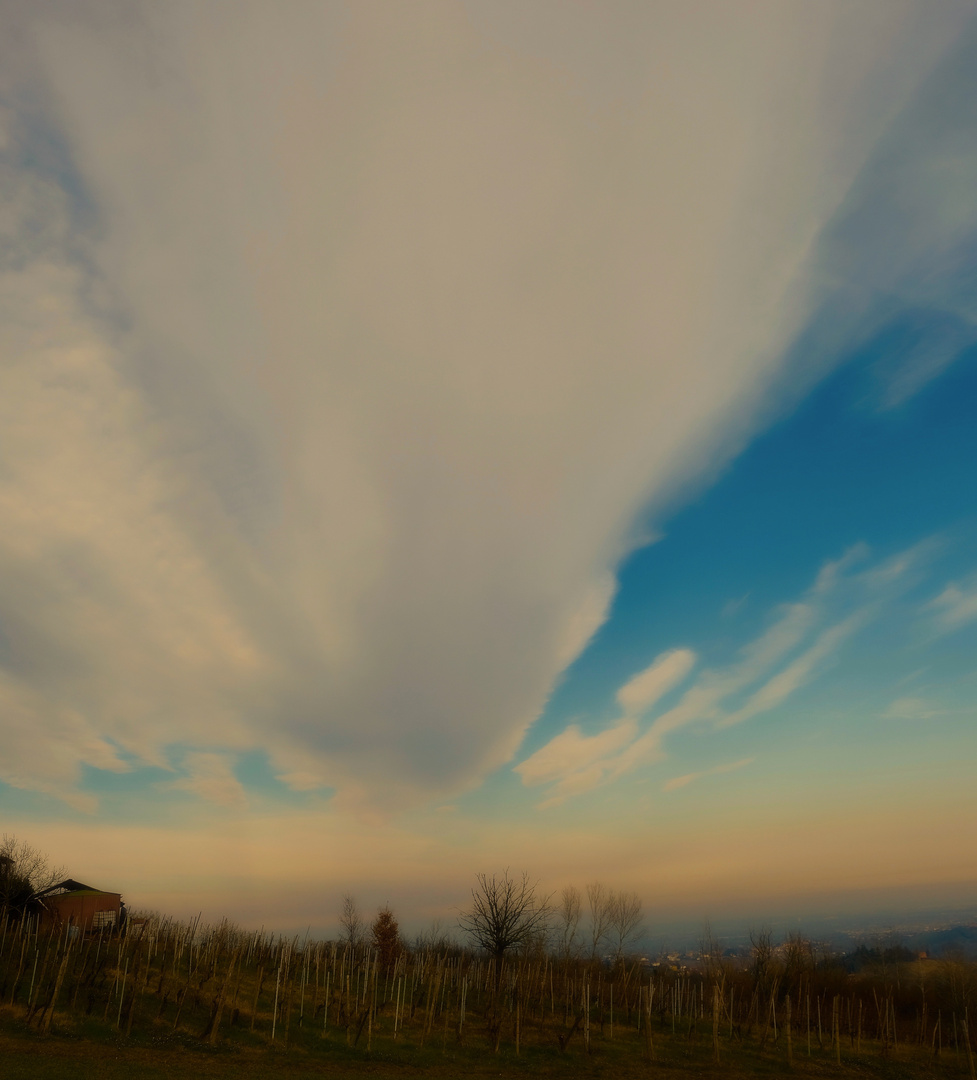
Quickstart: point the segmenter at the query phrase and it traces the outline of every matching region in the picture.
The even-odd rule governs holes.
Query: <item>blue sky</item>
[[[0,8],[7,33],[0,57],[0,510],[6,523],[0,546],[0,824],[145,907],[328,930],[342,892],[395,907],[414,926],[456,910],[477,872],[524,867],[551,888],[596,879],[643,894],[652,917],[867,907],[880,895],[926,906],[977,890],[977,868],[961,859],[977,826],[971,780],[977,695],[977,423],[976,9],[964,2],[669,4],[451,3],[371,9],[335,2],[276,11],[260,3],[117,6],[94,2]]]
[[[704,493],[670,519],[663,538],[633,554],[620,569],[620,591],[608,622],[568,674],[549,707],[572,703],[610,677],[613,688],[646,658],[677,642],[695,641],[719,656],[727,656],[743,638],[759,632],[772,607],[800,593],[821,564],[862,543],[878,558],[930,541],[934,547],[925,583],[914,590],[917,602],[943,578],[969,577],[973,572],[975,515],[971,466],[977,454],[972,402],[977,398],[974,352],[964,352],[952,367],[910,399],[884,412],[878,404],[884,385],[878,375],[888,341],[866,349],[825,379],[793,412],[755,440]],[[933,651],[921,642],[929,663],[938,662],[945,643]]]
[[[908,725],[912,710],[879,728],[893,701],[918,702],[916,721],[929,745],[944,754],[972,729],[974,617],[943,622],[940,595],[974,578],[975,518],[971,464],[977,457],[977,430],[972,422],[977,380],[972,349],[910,399],[884,411],[879,404],[886,388],[880,373],[896,335],[888,333],[830,375],[791,413],[754,441],[707,490],[670,520],[661,539],[633,554],[621,568],[619,591],[609,618],[561,682],[526,745],[531,750],[578,714],[588,731],[615,717],[614,692],[650,659],[676,647],[691,646],[712,664],[729,665],[744,644],[760,636],[782,607],[804,593],[823,564],[856,553],[856,565],[872,566],[914,550],[917,564],[895,598],[830,657],[830,670],[812,672],[812,679],[750,734],[740,730],[728,753],[748,753],[772,739],[771,724],[788,728],[779,738],[803,740],[812,717],[835,718],[836,753],[863,756],[868,741],[900,745],[910,762],[921,750]],[[869,725],[868,739],[857,729]]]

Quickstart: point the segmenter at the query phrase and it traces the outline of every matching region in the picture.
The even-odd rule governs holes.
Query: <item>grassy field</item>
[[[977,969],[967,962],[888,963],[856,973],[802,948],[767,954],[763,964],[710,957],[693,968],[631,961],[613,965],[534,954],[513,957],[499,969],[483,956],[452,948],[404,950],[386,967],[372,949],[243,933],[228,925],[201,927],[152,918],[122,934],[74,936],[69,929],[10,923],[0,933],[0,1080],[21,1078],[224,1077],[235,1080],[288,1076],[455,1077],[622,1077],[777,1076],[975,1079],[969,1019],[977,999]]]
[[[945,1057],[940,1062],[927,1055],[901,1050],[884,1058],[876,1054],[844,1055],[840,1066],[826,1055],[796,1058],[790,1067],[784,1054],[757,1054],[735,1047],[716,1066],[706,1051],[688,1053],[684,1047],[663,1045],[650,1065],[638,1048],[622,1040],[621,1045],[592,1047],[591,1054],[572,1052],[563,1055],[528,1049],[515,1058],[511,1048],[488,1055],[476,1049],[452,1046],[440,1051],[382,1046],[371,1052],[349,1051],[341,1043],[310,1048],[299,1041],[288,1048],[211,1047],[187,1041],[162,1038],[156,1042],[90,1039],[60,1031],[42,1035],[23,1032],[6,1025],[0,1030],[0,1074],[6,1080],[118,1080],[129,1078],[217,1077],[250,1080],[266,1077],[351,1076],[386,1078],[521,1077],[683,1077],[720,1076],[729,1078],[791,1075],[811,1078],[848,1076],[875,1077],[885,1080],[904,1078],[968,1078],[967,1063]]]
[[[582,1039],[560,1051],[558,1035],[566,1030],[544,1021],[523,1034],[517,1056],[511,1031],[495,1051],[483,1029],[459,1040],[456,1029],[422,1041],[415,1035],[393,1039],[390,1031],[373,1036],[371,1047],[347,1045],[345,1032],[304,1025],[289,1031],[288,1045],[232,1030],[213,1043],[161,1021],[128,1038],[104,1022],[63,1017],[44,1034],[27,1025],[12,1007],[0,1008],[0,1077],[6,1080],[121,1080],[125,1078],[221,1077],[236,1080],[257,1080],[264,1077],[359,1076],[380,1078],[532,1077],[685,1077],[720,1076],[728,1078],[790,1075],[815,1079],[848,1076],[894,1080],[930,1077],[941,1080],[968,1080],[971,1075],[965,1051],[944,1050],[938,1058],[928,1047],[887,1045],[864,1039],[859,1049],[813,1045],[808,1057],[806,1042],[793,1040],[791,1063],[785,1035],[766,1042],[744,1038],[720,1041],[719,1065],[715,1064],[711,1023],[701,1021],[673,1036],[668,1023],[653,1031],[652,1061],[648,1060],[645,1034],[624,1027],[613,1037],[593,1031],[588,1049]]]

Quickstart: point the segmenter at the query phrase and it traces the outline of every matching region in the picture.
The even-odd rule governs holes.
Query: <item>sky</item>
[[[889,907],[977,906],[977,485],[977,3],[960,0],[773,0],[589,3],[561,0],[388,3],[0,1],[0,828],[48,852],[73,878],[123,893],[132,907],[334,934],[344,892],[369,911],[388,900],[407,928],[455,920],[478,873],[527,872],[545,893],[593,881],[640,893],[651,928],[678,917],[837,916]]]

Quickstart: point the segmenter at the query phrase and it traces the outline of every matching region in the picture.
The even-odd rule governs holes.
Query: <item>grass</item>
[[[613,966],[535,955],[512,957],[499,971],[484,957],[449,948],[405,950],[392,968],[384,968],[373,949],[245,934],[228,925],[202,927],[153,918],[125,935],[72,937],[63,930],[26,923],[0,927],[0,1079],[37,1078],[226,1077],[231,1080],[271,1077],[485,1077],[616,1078],[771,1077],[976,1080],[967,1050],[966,1019],[977,1011],[977,967],[965,963],[909,964],[856,974],[812,956],[792,965],[774,958],[764,967],[714,963],[711,967],[650,969],[638,960]],[[788,1063],[787,1017],[791,1017],[793,1063]],[[646,1029],[653,1033],[654,1059],[647,1061]],[[718,1026],[719,1064],[714,1063],[714,1019]],[[842,1062],[837,1062],[832,1032],[837,1030]]]
[[[589,1054],[582,1041],[559,1054],[554,1033],[544,1023],[516,1057],[512,1042],[504,1042],[494,1054],[480,1037],[458,1043],[456,1035],[429,1040],[422,1047],[418,1038],[393,1039],[389,1034],[376,1038],[371,1051],[346,1045],[345,1038],[333,1031],[328,1037],[310,1027],[290,1032],[289,1047],[256,1039],[221,1038],[213,1047],[187,1032],[173,1030],[169,1024],[153,1024],[137,1037],[126,1038],[101,1021],[62,1019],[46,1035],[25,1024],[11,1007],[0,1008],[0,1075],[5,1080],[148,1080],[190,1077],[254,1080],[267,1077],[369,1077],[378,1080],[410,1080],[421,1077],[444,1080],[460,1077],[639,1078],[674,1080],[714,1076],[734,1080],[747,1077],[790,1077],[831,1080],[843,1076],[879,1080],[965,1080],[970,1076],[965,1053],[944,1052],[940,1059],[916,1046],[890,1048],[883,1055],[881,1043],[864,1041],[860,1055],[845,1047],[840,1068],[830,1049],[795,1047],[793,1068],[788,1065],[784,1038],[762,1045],[749,1039],[722,1044],[719,1067],[712,1060],[711,1031],[705,1023],[694,1029],[691,1043],[687,1033],[672,1035],[669,1030],[654,1031],[655,1061],[646,1062],[643,1039],[632,1030],[624,1030],[613,1040],[594,1034]]]

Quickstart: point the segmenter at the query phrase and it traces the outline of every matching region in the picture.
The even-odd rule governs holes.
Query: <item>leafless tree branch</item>
[[[533,883],[524,872],[520,878],[512,878],[507,869],[501,877],[478,874],[476,886],[472,890],[472,906],[460,916],[459,924],[475,945],[492,955],[500,963],[509,950],[525,946],[548,930],[551,914],[548,899],[537,895],[537,883]]]

